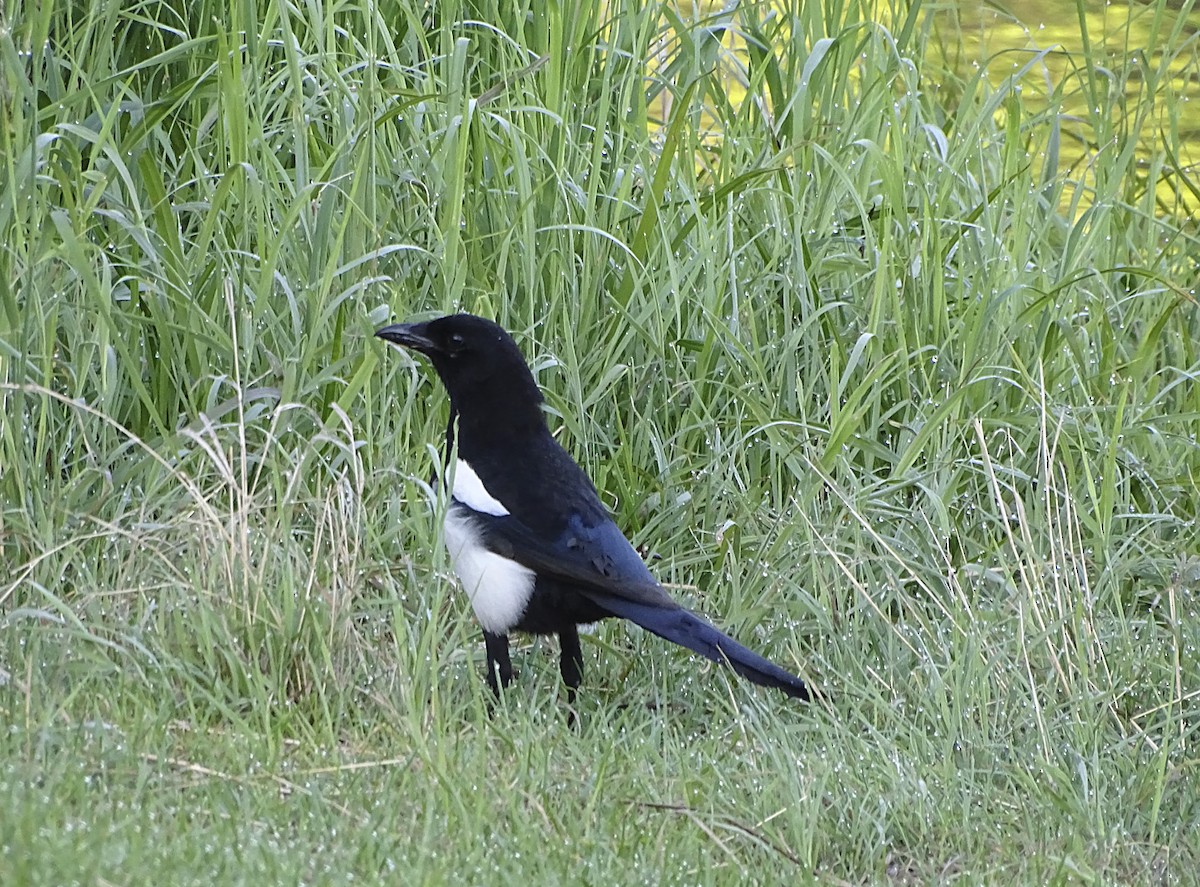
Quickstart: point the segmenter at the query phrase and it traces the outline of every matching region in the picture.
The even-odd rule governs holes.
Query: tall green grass
[[[1200,69],[1190,5],[1157,4],[1154,52],[1080,56],[1075,75],[1032,99],[1023,88],[1042,58],[1012,76],[943,63],[962,49],[946,8],[905,2],[740,3],[710,11],[633,3],[142,4],[39,2],[0,12],[0,711],[6,724],[0,773],[0,883],[527,881],[712,883],[733,881],[1195,882],[1200,626],[1198,241],[1181,115]],[[515,331],[547,393],[552,425],[674,593],[826,691],[826,702],[799,708],[621,625],[603,625],[588,643],[581,730],[565,727],[549,643],[519,651],[520,679],[490,719],[476,630],[441,554],[431,477],[447,407],[429,368],[383,351],[370,335],[384,320],[459,309],[488,314]],[[1062,169],[1059,146],[1084,126],[1088,164]],[[1089,119],[1066,113],[1084,93]]]

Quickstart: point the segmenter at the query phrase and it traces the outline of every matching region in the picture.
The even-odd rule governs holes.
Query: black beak
[[[422,323],[400,323],[384,327],[376,331],[375,335],[388,342],[428,354],[437,350],[436,346],[426,333],[426,325]]]

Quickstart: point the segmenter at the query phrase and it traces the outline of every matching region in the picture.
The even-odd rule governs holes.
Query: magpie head
[[[375,335],[388,342],[423,354],[430,360],[450,395],[451,400],[463,419],[470,419],[473,411],[527,404],[536,410],[543,398],[517,344],[504,329],[492,321],[469,314],[456,314],[420,323],[403,323],[382,327]]]

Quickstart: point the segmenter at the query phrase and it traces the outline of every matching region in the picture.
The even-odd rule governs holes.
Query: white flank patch
[[[453,498],[475,511],[496,516],[506,516],[511,513],[502,503],[490,494],[477,474],[468,462],[460,458],[456,462],[452,493]]]
[[[444,526],[444,539],[455,570],[470,600],[478,621],[485,630],[493,633],[506,634],[519,622],[526,609],[536,578],[534,571],[487,550],[479,539],[479,533],[466,509],[451,504],[446,514]],[[457,470],[470,469],[461,460]],[[458,498],[458,482],[456,477],[455,494]]]

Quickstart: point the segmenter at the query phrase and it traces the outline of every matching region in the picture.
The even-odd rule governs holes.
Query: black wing
[[[581,592],[594,591],[654,607],[675,609],[679,606],[652,576],[642,559],[610,517],[586,473],[544,428],[531,437],[526,436],[515,442],[504,438],[502,425],[489,436],[470,434],[460,427],[458,456],[470,464],[487,490],[509,513],[501,516],[473,511],[484,544],[493,552],[517,562],[543,576],[574,585]]]
[[[493,552],[517,562],[541,575],[578,586],[581,592],[590,591],[658,608],[679,609],[678,605],[654,578],[636,551],[612,520],[606,517],[591,526],[579,515],[568,516],[565,529],[556,538],[546,539],[513,516],[496,516],[474,512],[474,523],[481,532],[484,544]]]

